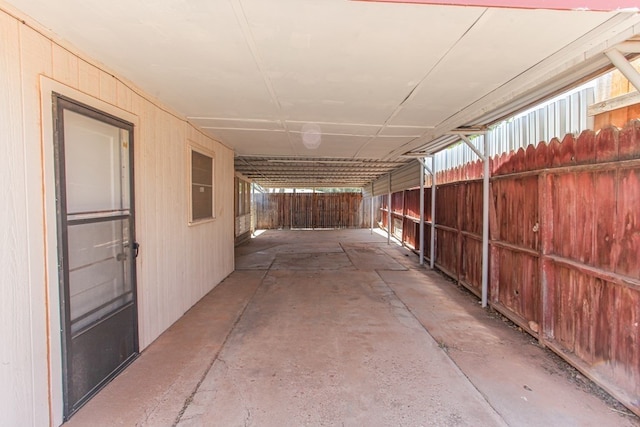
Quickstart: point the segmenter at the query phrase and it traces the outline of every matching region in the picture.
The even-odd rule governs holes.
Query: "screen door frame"
[[[134,181],[134,127],[132,123],[56,92],[52,92],[54,143],[55,184],[56,192],[56,212],[58,243],[58,271],[60,312],[63,409],[63,417],[65,421],[89,400],[103,387],[115,377],[139,355],[138,308],[135,250],[135,204]],[[123,309],[131,307],[132,315],[133,352],[118,367],[105,377],[85,396],[74,402],[70,402],[71,362],[70,346],[72,341],[70,308],[68,303],[69,299],[69,260],[67,259],[69,238],[67,220],[65,167],[64,160],[64,111],[69,111],[127,131],[128,135],[128,172],[129,210],[128,221],[130,241],[129,246],[132,299]],[[119,309],[112,313],[117,313]]]

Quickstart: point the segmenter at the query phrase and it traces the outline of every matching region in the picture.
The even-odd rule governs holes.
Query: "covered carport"
[[[385,236],[362,229],[336,230],[271,230],[236,249],[236,270],[147,349],[138,360],[74,415],[67,425],[131,425],[224,426],[341,425],[528,426],[551,425],[599,426],[604,425],[635,426],[638,419],[556,356],[536,344],[534,339],[495,313],[482,309],[475,298],[436,272],[423,267],[413,252],[399,245],[387,245]]]
[[[603,3],[545,2],[431,2],[285,1],[274,3],[249,0],[85,3],[12,0],[3,7],[9,34],[17,33],[20,54],[6,56],[24,67],[11,81],[26,81],[34,75],[52,75],[58,88],[73,87],[79,94],[127,111],[145,142],[134,161],[144,162],[136,172],[136,187],[145,198],[139,201],[142,259],[137,261],[146,293],[140,297],[142,353],[152,354],[153,340],[170,339],[160,334],[185,310],[172,304],[183,272],[174,264],[167,276],[159,265],[172,263],[171,245],[181,244],[196,271],[205,271],[207,244],[189,241],[177,232],[164,240],[163,233],[176,229],[186,208],[172,199],[192,176],[186,172],[190,145],[199,138],[216,141],[234,152],[234,171],[224,155],[211,152],[209,175],[231,181],[234,175],[268,188],[294,187],[359,187],[372,197],[424,184],[424,172],[437,173],[428,157],[460,141],[469,144],[483,162],[483,208],[482,307],[488,305],[488,228],[489,166],[488,149],[471,145],[470,136],[481,135],[493,124],[616,66],[635,84],[639,77],[626,61],[639,53],[640,16],[632,2]],[[381,271],[365,294],[349,295],[355,299],[383,298],[378,310],[391,309],[394,319],[420,333],[424,348],[432,347],[435,321],[424,306],[411,304],[436,298],[417,285],[432,276],[421,267],[423,247],[435,244],[420,239],[421,255],[415,266],[412,256],[390,245],[391,238],[326,234],[326,247],[297,248],[289,239],[322,239],[316,235],[299,235],[272,236],[276,255],[267,249],[253,253],[256,273],[245,273],[238,258],[237,271],[200,302],[215,304],[216,292],[223,293],[231,283],[254,283],[238,298],[236,310],[223,315],[219,346],[202,344],[199,374],[185,381],[174,422],[196,420],[193,403],[218,389],[202,387],[209,373],[226,363],[217,357],[227,338],[241,341],[243,328],[251,326],[251,316],[240,316],[259,292],[261,282],[279,277],[310,278],[332,269],[339,278],[345,271]],[[61,418],[62,384],[54,325],[44,312],[34,317],[48,333],[34,337],[48,364],[38,364],[38,372],[48,371],[47,388],[38,387],[40,397],[48,393],[49,412],[32,411],[56,424]],[[461,385],[483,408],[480,423],[519,423],[498,415],[474,390],[474,382]],[[183,306],[217,284],[221,277],[208,272],[185,276],[197,280]],[[222,230],[232,227],[226,193],[223,204],[219,200],[209,222]],[[211,259],[228,267],[232,246],[221,248],[217,233]],[[144,124],[165,122],[183,119],[188,132],[162,131]],[[319,315],[331,316],[334,302],[330,294],[318,294]],[[53,51],[47,69],[35,70],[36,58],[48,48]],[[471,423],[472,416],[446,412],[450,423]],[[49,151],[44,147],[40,169],[50,174]],[[389,338],[390,347],[398,347],[411,336]],[[43,190],[42,200],[29,200],[33,204],[51,202],[55,197]],[[314,421],[336,423],[343,411]],[[396,271],[410,272],[415,282],[398,278]],[[164,398],[152,393],[153,407],[160,408]],[[14,93],[37,92],[25,84]],[[378,404],[375,398],[362,404],[362,409]],[[413,362],[427,363],[417,350]],[[444,358],[454,376],[463,375]],[[188,229],[196,235],[199,225],[189,222]],[[277,255],[280,249],[305,256]],[[34,101],[17,109],[36,110]],[[48,271],[55,271],[55,260],[48,258]],[[371,258],[359,266],[357,254]],[[369,255],[363,241],[375,248]],[[392,369],[400,360],[390,356]],[[402,379],[412,375],[402,368]],[[37,301],[48,310],[49,301]],[[156,134],[162,145],[154,148]],[[385,388],[383,379],[373,387]],[[50,253],[51,245],[39,252]]]

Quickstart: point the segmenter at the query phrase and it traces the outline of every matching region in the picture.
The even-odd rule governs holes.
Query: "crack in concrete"
[[[384,279],[377,269],[376,272],[390,293],[384,296],[387,298],[391,299],[388,295],[393,295],[394,298],[401,303],[404,308],[416,321],[420,326],[432,339],[438,343],[443,352],[446,356],[466,379],[469,383],[479,394],[487,404],[504,423],[506,425],[508,425],[507,421],[494,405],[489,400],[488,396],[479,389],[476,385],[450,355],[447,350],[440,345],[440,341],[436,340],[426,327],[420,320],[410,307],[399,297],[395,291]]]
[[[254,291],[250,298],[248,298],[247,302],[226,335],[222,344],[207,367],[190,395],[185,400],[183,406],[177,415],[171,427],[175,427],[179,424],[187,409],[193,401],[196,394],[217,360],[223,360],[218,358],[231,335],[237,326],[240,320],[253,300],[257,292],[263,285],[265,278],[267,277],[266,270],[259,284]]]

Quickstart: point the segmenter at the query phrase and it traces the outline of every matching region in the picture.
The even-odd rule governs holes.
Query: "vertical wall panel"
[[[78,89],[94,97],[99,98],[100,94],[100,77],[101,73],[99,69],[93,65],[85,61],[80,61],[78,65]]]
[[[24,179],[28,229],[23,238],[27,240],[29,245],[29,282],[31,321],[31,334],[32,368],[34,380],[32,387],[33,402],[45,402],[49,396],[45,380],[48,375],[47,344],[42,338],[48,334],[46,327],[47,323],[46,300],[48,282],[46,278],[44,252],[45,238],[42,220],[43,203],[42,190],[43,175],[42,171],[41,120],[39,82],[39,75],[52,76],[52,49],[51,42],[26,26],[20,25],[22,94],[24,141],[24,157],[26,166]],[[49,415],[45,404],[33,411],[34,425],[46,425],[49,421]]]
[[[53,48],[53,78],[58,81],[74,88],[78,88],[79,79],[78,64],[78,57],[72,54],[66,49],[54,43]]]
[[[117,90],[116,79],[111,75],[101,70],[99,78],[100,84],[100,94],[99,98],[108,103],[116,106],[117,94]]]
[[[27,220],[25,175],[28,165],[24,155],[23,112],[21,81],[19,28],[18,23],[0,12],[0,121],[2,132],[2,140],[0,144],[0,201],[0,221],[3,225],[0,229],[0,269],[2,280],[0,290],[0,362],[0,416],[6,425],[33,425],[35,409],[32,386],[34,379],[32,364],[33,352],[31,336],[32,325],[30,315],[32,307],[30,297],[29,248],[27,236],[29,231]]]
[[[117,81],[117,90],[116,99],[117,97],[116,105],[123,110],[131,112],[132,110],[132,92],[121,81]]]

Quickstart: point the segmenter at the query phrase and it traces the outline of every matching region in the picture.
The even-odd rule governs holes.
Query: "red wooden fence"
[[[606,389],[640,416],[640,121],[633,121],[621,130],[610,128],[598,132],[583,132],[577,140],[572,136],[497,157],[491,160],[490,209],[490,279],[489,300],[491,305],[510,318]],[[479,296],[481,287],[482,165],[478,162],[460,168],[438,173],[436,199],[436,265]],[[392,195],[392,209],[396,226],[402,224],[401,236],[404,242],[415,248],[418,244],[418,217],[419,190],[410,190]],[[425,205],[430,201],[430,189],[425,189]],[[430,227],[426,227],[425,242],[429,242]]]
[[[256,193],[254,197],[254,207],[256,218],[256,229],[278,229],[282,228],[305,229],[332,228],[366,228],[370,226],[370,217],[371,203],[378,203],[378,200],[364,199],[360,193]],[[378,206],[374,206],[374,210],[378,210]]]

